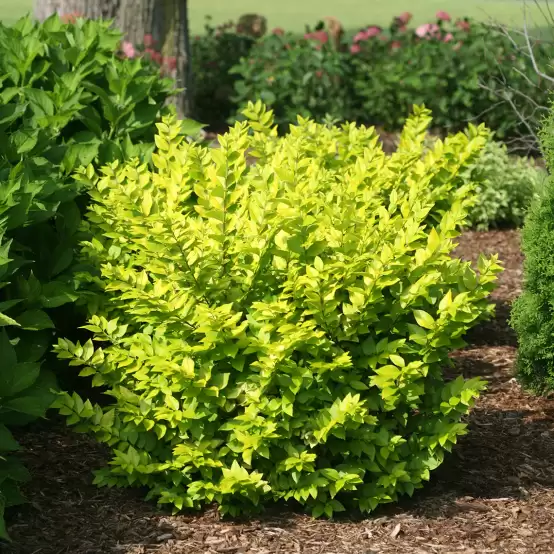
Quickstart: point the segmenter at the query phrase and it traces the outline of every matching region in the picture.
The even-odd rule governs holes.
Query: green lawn
[[[294,31],[303,31],[305,24],[314,24],[318,18],[326,16],[335,16],[342,22],[345,29],[356,29],[365,24],[375,23],[386,26],[393,16],[405,11],[414,12],[414,22],[419,23],[432,19],[437,10],[444,10],[455,16],[469,16],[485,20],[491,17],[507,23],[518,23],[522,21],[523,0],[416,0],[339,0],[189,0],[189,6],[192,30],[195,34],[202,31],[205,15],[212,15],[215,23],[223,22],[245,13],[261,13],[267,17],[270,27],[281,27]],[[0,0],[0,20],[9,24],[32,9],[32,0]],[[544,21],[532,0],[528,0],[529,9],[533,12],[537,26],[544,26]],[[554,0],[551,1],[554,11]]]

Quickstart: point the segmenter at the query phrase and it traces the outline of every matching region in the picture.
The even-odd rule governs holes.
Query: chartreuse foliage
[[[81,184],[72,178],[74,169],[95,159],[103,163],[127,156],[147,156],[154,146],[154,124],[172,90],[172,82],[160,79],[156,71],[139,61],[120,60],[115,55],[122,37],[105,22],[81,21],[74,25],[64,25],[56,15],[38,25],[26,17],[9,29],[0,24],[0,328],[0,481],[0,537],[8,539],[3,523],[4,507],[23,501],[15,484],[27,478],[27,473],[10,454],[18,447],[8,428],[42,416],[55,397],[50,390],[55,384],[53,375],[43,370],[44,356],[52,347],[54,330],[58,323],[67,323],[72,312],[66,308],[77,298],[71,272],[82,208]]]
[[[554,204],[554,181],[552,175],[554,168],[554,107],[551,107],[550,114],[546,119],[541,134],[541,144],[550,174],[540,197],[532,206],[525,223],[522,235],[522,249],[525,256],[523,293],[514,304],[511,323],[517,334],[519,343],[517,366],[518,377],[524,385],[537,393],[548,393],[554,390]]]
[[[60,395],[58,408],[79,431],[89,431],[113,449],[109,468],[98,471],[96,484],[147,486],[151,496],[180,509],[217,501],[223,513],[234,514],[271,500],[292,499],[308,506],[316,516],[341,511],[348,505],[367,511],[420,487],[466,427],[460,421],[484,385],[480,379],[443,381],[449,351],[462,345],[464,332],[492,311],[486,300],[500,269],[495,257],[480,260],[477,275],[468,264],[449,256],[472,199],[470,186],[459,187],[457,174],[478,155],[488,136],[484,127],[451,137],[422,158],[429,112],[419,108],[405,127],[399,151],[390,158],[381,151],[375,130],[351,125],[328,127],[302,119],[279,139],[270,113],[259,103],[244,110],[248,122],[238,123],[220,139],[221,149],[210,149],[183,141],[178,135],[178,125],[170,117],[159,124],[153,173],[137,161],[105,166],[99,176],[90,168],[78,175],[92,187],[92,204],[87,217],[92,240],[84,243],[82,255],[97,270],[81,278],[98,288],[98,297],[90,303],[92,340],[80,345],[61,339],[56,352],[113,396],[113,403],[103,408],[73,394]],[[244,158],[247,150],[258,162],[250,167]]]

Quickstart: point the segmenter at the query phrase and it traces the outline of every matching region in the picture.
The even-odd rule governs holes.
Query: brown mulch
[[[24,458],[35,478],[26,491],[31,503],[12,518],[10,530],[16,544],[3,552],[23,554],[101,554],[105,553],[150,554],[539,554],[554,553],[554,399],[537,398],[523,392],[512,376],[516,347],[515,337],[507,325],[509,306],[521,287],[521,256],[517,232],[466,233],[461,239],[457,254],[473,261],[479,252],[498,252],[506,267],[494,296],[499,316],[472,333],[469,346],[453,355],[457,369],[467,376],[484,376],[489,382],[489,388],[470,415],[470,433],[464,437],[442,466],[433,473],[430,484],[413,498],[379,511],[367,518],[344,518],[334,521],[316,520],[283,507],[272,508],[264,516],[238,521],[220,520],[213,508],[198,515],[171,516],[142,500],[143,491],[98,489],[91,484],[91,471],[106,460],[106,451],[84,436],[71,434],[60,421],[42,422],[20,435]]]

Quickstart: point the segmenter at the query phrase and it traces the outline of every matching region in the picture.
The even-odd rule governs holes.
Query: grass
[[[235,20],[243,13],[259,13],[267,16],[269,27],[281,27],[295,32],[302,31],[306,24],[314,25],[320,17],[335,16],[341,21],[345,29],[357,29],[366,24],[375,24],[387,26],[394,16],[404,11],[414,12],[414,23],[420,23],[432,20],[437,10],[445,10],[454,17],[470,16],[481,20],[492,18],[507,23],[517,24],[523,21],[523,0],[418,0],[417,5],[411,0],[343,0],[339,2],[332,0],[243,0],[223,1],[219,0],[189,0],[189,9],[192,33],[202,32],[206,15],[213,15],[213,23],[220,23],[231,19]],[[6,24],[10,24],[33,8],[33,0],[0,0],[0,20]],[[544,21],[533,1],[528,0],[529,9],[538,26],[544,25]],[[554,0],[550,1],[554,11]],[[545,0],[538,0],[544,5]]]

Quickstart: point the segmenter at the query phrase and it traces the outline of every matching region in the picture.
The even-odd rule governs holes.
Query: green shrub
[[[367,26],[358,32],[351,43],[335,48],[327,32],[322,30],[306,34],[303,39],[292,35],[268,36],[258,42],[233,70],[240,78],[235,85],[235,100],[239,113],[249,100],[262,99],[275,110],[277,122],[286,130],[286,124],[295,122],[297,112],[321,121],[327,113],[340,120],[383,126],[387,131],[396,131],[402,127],[414,104],[427,106],[432,111],[436,127],[453,133],[465,128],[468,122],[483,122],[502,139],[528,136],[529,130],[513,107],[519,107],[524,120],[533,118],[527,98],[532,98],[534,109],[545,104],[550,90],[548,81],[538,78],[529,63],[528,57],[517,55],[518,51],[504,34],[488,25],[466,19],[458,22],[439,21],[412,28],[395,21],[387,32],[376,26]],[[534,56],[543,67],[551,61],[553,52],[550,43],[533,44]],[[506,81],[512,91],[506,101]]]
[[[533,203],[525,222],[522,237],[522,249],[525,256],[523,293],[513,305],[511,324],[518,336],[519,342],[518,356],[516,367],[518,376],[523,385],[538,393],[545,393],[554,390],[554,208],[554,181],[550,175],[539,199]],[[550,173],[554,168],[554,116],[552,110],[543,127],[541,139],[544,154]]]
[[[528,158],[509,155],[505,144],[495,141],[489,141],[482,152],[475,164],[463,173],[464,179],[475,184],[479,200],[469,213],[469,227],[483,231],[493,228],[518,228],[523,224],[526,213],[533,200],[538,197],[543,187],[546,177],[546,172],[535,165],[534,161]]]
[[[254,38],[243,34],[237,33],[233,24],[228,24],[214,28],[207,22],[204,34],[195,37],[191,42],[191,59],[195,81],[194,86],[194,95],[195,117],[202,122],[217,126],[225,125],[229,117],[234,114],[236,107],[231,99],[234,93],[234,84],[238,77],[229,71],[240,62],[241,58],[248,55],[249,51],[255,42]]]
[[[50,362],[44,356],[51,348],[56,327],[71,329],[75,313],[66,307],[77,298],[72,273],[74,248],[77,244],[81,210],[86,199],[79,196],[83,188],[71,175],[77,167],[95,160],[102,163],[137,155],[147,158],[153,149],[153,125],[172,89],[171,81],[159,79],[159,74],[139,61],[132,62],[114,57],[122,36],[109,28],[109,23],[79,20],[76,24],[64,24],[56,16],[36,25],[27,17],[10,29],[0,25],[0,323],[3,328],[0,337],[0,453],[14,451],[17,445],[6,426],[27,423],[33,417],[42,416],[53,399],[50,389],[55,385],[52,372],[38,370]],[[14,484],[26,477],[26,473],[12,456],[0,458],[0,517],[5,507],[22,500]],[[0,536],[7,539],[1,516]]]
[[[488,136],[483,127],[447,139],[421,160],[429,112],[419,109],[405,127],[398,153],[389,158],[381,151],[375,129],[323,126],[301,119],[285,138],[278,138],[272,115],[262,104],[250,104],[244,115],[250,121],[236,124],[221,140],[221,149],[209,149],[181,141],[173,119],[159,124],[153,174],[137,161],[104,167],[99,177],[90,167],[79,176],[92,187],[88,224],[92,239],[83,244],[83,259],[96,270],[81,277],[99,292],[90,304],[92,340],[80,345],[61,338],[56,352],[114,397],[114,403],[103,408],[75,395],[61,394],[58,407],[78,431],[89,431],[112,448],[111,466],[96,473],[98,485],[148,486],[151,496],[180,509],[217,501],[223,513],[235,514],[271,500],[292,499],[309,506],[315,515],[336,513],[351,504],[365,512],[420,487],[466,427],[460,421],[484,385],[480,379],[443,381],[449,351],[463,345],[462,334],[493,309],[486,301],[500,269],[495,257],[479,260],[479,273],[449,255],[472,200],[470,186],[460,186],[458,173],[474,160]],[[244,159],[247,151],[258,160],[250,167]]]
[[[240,79],[235,82],[235,94],[233,100],[238,108],[238,116],[231,118],[231,122],[242,118],[242,111],[249,101],[261,100],[274,110],[276,123],[284,130],[288,130],[288,124],[295,122],[297,115],[322,121],[327,115],[340,120],[352,119],[353,111],[352,104],[355,100],[351,91],[353,80],[349,55],[335,48],[325,31],[318,31],[300,39],[291,34],[272,34],[262,38],[250,49],[248,56],[243,58],[230,72],[238,75]]]
[[[536,88],[537,79],[524,59],[512,59],[515,50],[504,34],[485,24],[468,20],[454,23],[441,20],[412,29],[392,27],[389,35],[366,36],[362,30],[355,38],[353,60],[355,68],[355,81],[354,86],[361,110],[360,114],[392,131],[401,125],[414,104],[425,104],[433,113],[434,124],[439,128],[451,131],[458,131],[471,121],[483,122],[503,138],[527,131],[510,104],[499,100],[498,94],[500,83],[507,77],[522,95],[528,94],[538,101],[547,94],[544,86]],[[544,47],[536,46],[536,57],[545,56]]]

